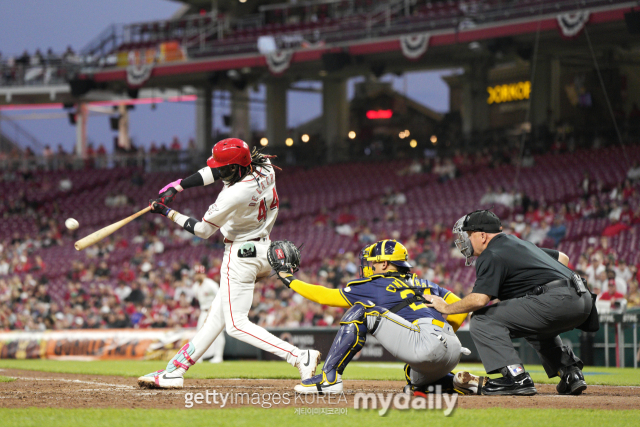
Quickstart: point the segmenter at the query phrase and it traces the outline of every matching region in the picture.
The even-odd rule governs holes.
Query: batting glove
[[[163,204],[172,203],[176,195],[181,191],[175,188],[181,184],[182,178],[168,184],[159,191],[159,196],[158,200]]]
[[[161,198],[156,200],[150,200],[148,205],[152,207],[151,211],[151,213],[160,214],[164,216],[167,216],[171,210],[170,208],[165,205],[161,202]]]

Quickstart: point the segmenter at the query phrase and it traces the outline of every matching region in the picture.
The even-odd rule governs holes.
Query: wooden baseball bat
[[[76,250],[80,251],[94,244],[108,236],[135,219],[151,210],[151,206],[149,206],[132,215],[115,223],[109,225],[75,242],[74,246]]]

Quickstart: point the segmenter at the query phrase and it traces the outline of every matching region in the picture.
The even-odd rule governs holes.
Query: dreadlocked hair
[[[266,175],[255,167],[259,166],[268,169],[274,168],[280,170],[282,169],[272,164],[268,164],[266,160],[275,158],[278,156],[272,155],[262,154],[263,148],[259,149],[254,147],[251,154],[251,163],[245,167],[237,164],[238,169],[238,173],[233,176],[229,181],[229,185],[232,185],[241,180],[248,174],[254,172],[259,175],[264,177]]]

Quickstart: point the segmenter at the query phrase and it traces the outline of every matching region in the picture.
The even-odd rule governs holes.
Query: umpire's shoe
[[[561,379],[556,388],[559,394],[563,394],[580,395],[587,388],[587,384],[585,380],[582,372],[576,365],[561,368],[558,373]]]
[[[480,391],[482,395],[515,395],[528,396],[538,394],[533,381],[522,365],[511,365],[500,370],[504,377],[487,381]]]
[[[304,380],[299,384],[294,387],[295,393],[306,394],[318,394],[322,395],[327,394],[338,394],[343,392],[343,385],[341,375],[333,371],[328,374],[323,371],[323,372],[308,379]]]

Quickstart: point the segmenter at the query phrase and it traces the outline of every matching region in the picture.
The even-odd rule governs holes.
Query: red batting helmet
[[[228,165],[237,164],[247,168],[251,163],[251,153],[247,143],[240,139],[236,138],[229,138],[220,141],[213,146],[212,155],[207,161],[207,165],[212,168],[217,168]]]

